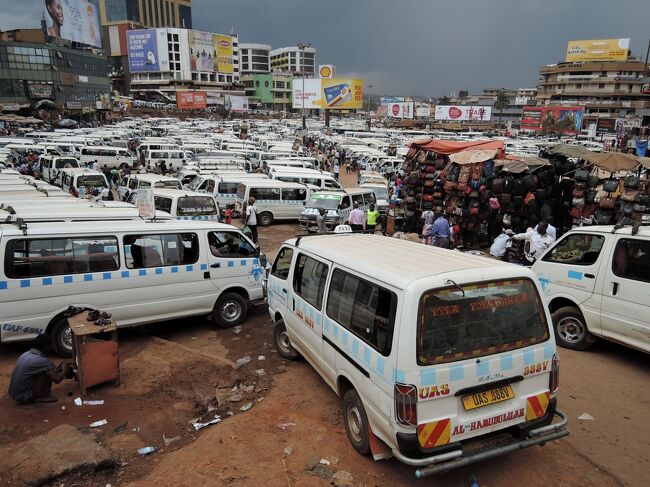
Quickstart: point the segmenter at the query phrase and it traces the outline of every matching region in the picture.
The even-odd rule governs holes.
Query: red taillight
[[[398,423],[406,426],[417,426],[417,391],[416,386],[397,383],[394,389],[396,420]]]
[[[559,358],[557,354],[554,354],[552,361],[552,366],[550,375],[549,380],[549,389],[551,393],[556,393],[559,388]]]

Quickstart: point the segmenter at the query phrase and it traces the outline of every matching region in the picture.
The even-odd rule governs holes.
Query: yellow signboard
[[[233,73],[233,50],[232,37],[230,36],[216,34],[214,37],[214,43],[216,54],[214,59],[215,69],[218,73]]]
[[[360,109],[363,107],[364,93],[364,87],[363,80],[355,79],[334,78],[330,79],[321,79],[321,107],[327,109]]]
[[[603,61],[627,61],[630,38],[622,38],[620,39],[583,40],[573,41],[569,41],[567,47],[566,62]]]

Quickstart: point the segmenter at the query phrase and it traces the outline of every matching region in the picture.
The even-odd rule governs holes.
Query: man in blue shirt
[[[56,398],[51,395],[52,382],[59,383],[65,378],[71,375],[72,364],[59,365],[55,368],[53,363],[45,356],[51,349],[51,337],[46,334],[37,336],[33,348],[19,356],[12,374],[8,393],[13,399],[21,404],[30,404],[36,402],[57,402]]]
[[[436,218],[431,229],[431,234],[433,237],[433,245],[437,247],[445,248],[449,248],[450,238],[450,230],[449,223],[445,217],[443,213],[436,212]]]

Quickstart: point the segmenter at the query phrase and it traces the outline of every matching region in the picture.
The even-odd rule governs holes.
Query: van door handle
[[[287,293],[287,289],[284,289],[283,287],[282,292],[286,294]]]
[[[220,268],[220,263],[214,263],[209,266],[212,268]]]
[[[613,282],[612,295],[617,295],[619,284],[617,282]]]
[[[584,275],[585,278],[594,279],[595,277],[595,275],[594,274],[586,273]]]
[[[295,311],[295,299],[292,299],[292,311]]]

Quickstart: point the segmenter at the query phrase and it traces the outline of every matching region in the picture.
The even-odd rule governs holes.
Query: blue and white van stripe
[[[177,220],[189,220],[214,221],[218,221],[219,217],[216,213],[212,215],[205,215],[183,216],[179,216],[178,215]]]

